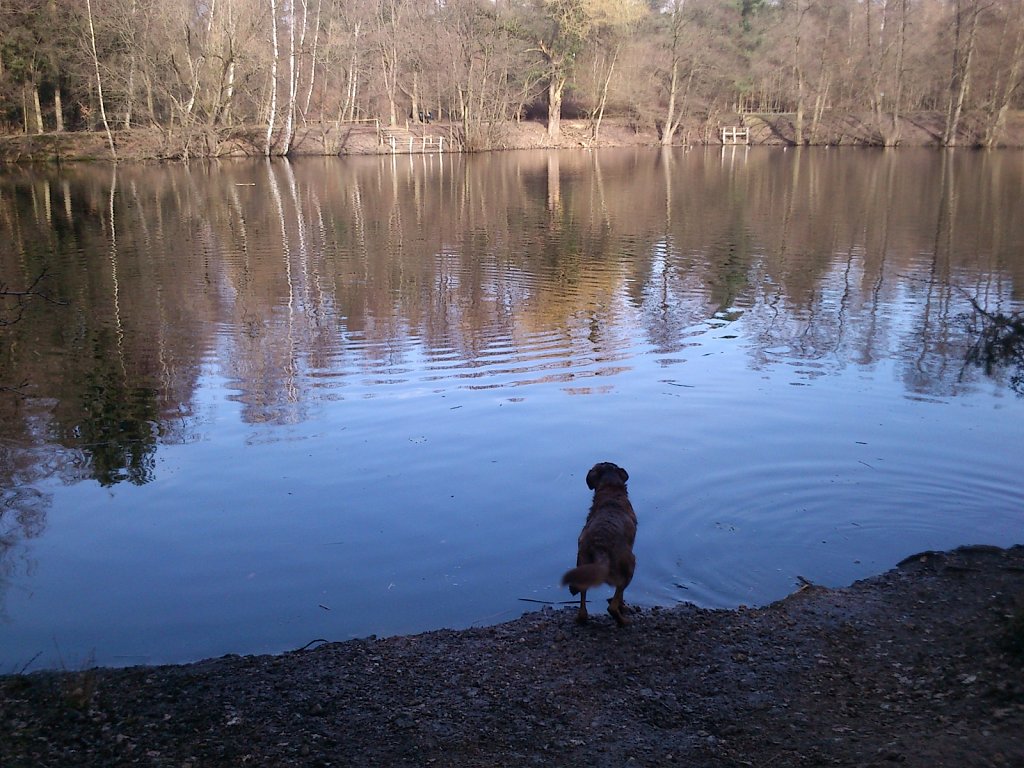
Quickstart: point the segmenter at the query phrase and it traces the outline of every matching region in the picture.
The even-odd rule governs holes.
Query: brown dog
[[[615,593],[609,600],[608,612],[620,627],[628,624],[622,612],[626,609],[623,599],[624,590],[631,582],[635,568],[635,559],[632,549],[636,535],[637,521],[627,493],[628,473],[613,463],[603,462],[597,464],[588,472],[586,480],[588,487],[594,491],[593,501],[584,527],[579,537],[577,567],[567,572],[562,579],[562,584],[569,586],[572,595],[580,594],[580,605],[577,616],[577,623],[585,623],[588,619],[586,604],[586,593],[589,588],[605,583],[615,587]]]

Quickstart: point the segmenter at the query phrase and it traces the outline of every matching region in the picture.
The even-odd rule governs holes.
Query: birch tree
[[[272,54],[269,80],[270,102],[267,112],[267,125],[266,129],[264,153],[268,158],[271,154],[277,109],[277,95],[278,85],[277,80],[279,57],[277,14],[277,5],[276,0],[268,0],[270,9]]]
[[[284,116],[285,122],[284,133],[281,144],[280,154],[287,155],[291,149],[294,132],[297,101],[298,85],[300,70],[298,56],[304,42],[306,27],[306,2],[302,0],[302,13],[298,41],[296,37],[296,25],[297,21],[294,0],[285,0],[284,9],[288,31],[289,50],[288,65],[288,98]]]
[[[96,43],[96,39],[91,0],[86,0],[88,39],[95,71],[95,80],[97,95],[102,122],[106,133],[112,158],[116,161],[117,156],[112,134],[107,116],[102,88],[102,78],[100,72],[100,66]]]
[[[306,95],[301,113],[305,123],[311,106],[312,96],[314,90],[318,60],[318,46],[320,37],[322,0],[316,0],[316,6],[315,19],[313,23],[313,37],[312,46],[309,58],[309,72]],[[309,0],[303,0],[304,7]]]
[[[958,131],[971,79],[973,62],[976,48],[979,18],[987,6],[982,4],[980,0],[955,0],[952,22],[953,41],[946,120],[942,141],[943,146],[952,147],[958,145]]]

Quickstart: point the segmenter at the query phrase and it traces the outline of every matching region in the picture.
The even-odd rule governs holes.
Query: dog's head
[[[596,490],[602,486],[624,486],[628,480],[628,474],[626,470],[610,462],[601,462],[594,465],[589,471],[586,478],[587,486],[592,490]]]

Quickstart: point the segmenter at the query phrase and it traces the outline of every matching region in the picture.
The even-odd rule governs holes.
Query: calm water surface
[[[637,577],[626,596],[647,607],[685,601],[716,607],[766,603],[794,590],[798,576],[836,586],[886,570],[911,552],[966,544],[1024,542],[1024,488],[1019,453],[1024,427],[1023,371],[999,360],[984,368],[970,362],[992,315],[1022,310],[1024,277],[1024,153],[735,150],[703,152],[620,151],[227,162],[213,165],[5,170],[0,178],[0,279],[10,291],[42,280],[17,323],[14,299],[5,298],[0,353],[0,673],[42,667],[178,662],[227,653],[279,652],[311,642],[493,623],[569,598],[557,581],[575,559],[575,540],[590,501],[583,477],[596,460],[625,465],[640,522]]]

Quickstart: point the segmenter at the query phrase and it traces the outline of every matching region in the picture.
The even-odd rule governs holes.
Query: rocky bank
[[[891,571],[838,590],[806,585],[782,601],[757,609],[709,610],[688,606],[635,612],[630,626],[619,630],[604,613],[584,627],[574,624],[574,610],[544,610],[498,626],[324,645],[278,656],[226,657],[186,665],[38,673],[0,678],[0,764],[6,768],[48,766],[574,766],[1024,766],[1024,545],[1010,548],[976,547],[912,556]]]

